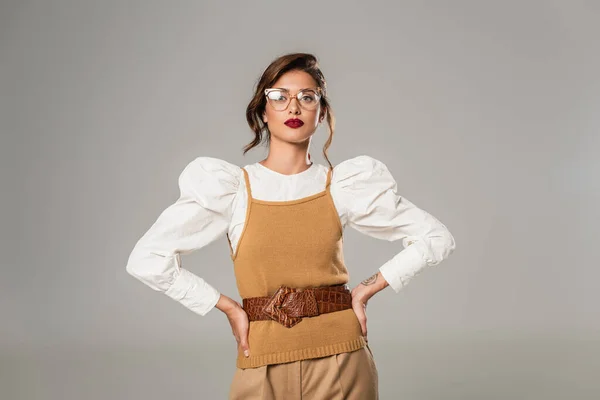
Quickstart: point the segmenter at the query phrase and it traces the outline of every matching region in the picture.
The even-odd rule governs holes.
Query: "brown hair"
[[[328,164],[333,167],[327,155],[327,151],[332,141],[335,125],[335,119],[327,95],[325,78],[319,67],[317,58],[313,54],[305,53],[291,53],[275,58],[265,70],[256,85],[254,95],[247,107],[246,112],[246,118],[249,125],[255,135],[254,140],[244,147],[244,154],[264,141],[270,142],[270,133],[267,125],[263,122],[262,117],[267,103],[264,94],[264,90],[272,86],[281,76],[287,72],[296,70],[305,72],[311,75],[321,90],[322,96],[320,102],[321,112],[326,114],[329,136],[323,148],[323,154]],[[266,132],[266,139],[262,136]]]

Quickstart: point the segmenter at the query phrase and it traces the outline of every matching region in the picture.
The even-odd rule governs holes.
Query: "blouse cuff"
[[[171,286],[165,292],[166,295],[179,302],[194,312],[202,316],[206,314],[215,307],[220,297],[220,292],[200,277],[185,269],[180,269],[179,274]]]
[[[427,265],[427,263],[423,256],[423,253],[417,248],[418,241],[408,246],[379,268],[379,270],[384,278],[396,293],[399,293],[402,288]]]

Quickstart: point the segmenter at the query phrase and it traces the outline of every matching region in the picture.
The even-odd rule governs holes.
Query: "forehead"
[[[303,71],[288,71],[279,78],[273,85],[273,87],[285,88],[291,90],[296,90],[306,88],[316,88],[317,84],[310,74]]]

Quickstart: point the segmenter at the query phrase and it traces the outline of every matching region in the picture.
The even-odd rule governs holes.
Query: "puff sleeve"
[[[453,236],[445,226],[432,215],[416,206],[405,197],[398,193],[397,183],[384,163],[365,154],[342,162],[334,168],[331,186],[332,193],[342,205],[348,226],[371,237],[389,241],[402,240],[403,249],[378,269],[396,294],[417,274],[425,267],[439,264],[455,250],[455,241]]]
[[[202,278],[186,269],[182,268],[181,255],[197,250],[211,243],[226,233],[231,218],[232,206],[240,181],[241,168],[224,160],[208,157],[197,157],[184,168],[178,179],[180,194],[178,199],[161,213],[156,220],[135,245],[128,259],[126,267],[127,272],[151,288],[165,294],[199,315],[204,316],[215,306],[221,294]]]

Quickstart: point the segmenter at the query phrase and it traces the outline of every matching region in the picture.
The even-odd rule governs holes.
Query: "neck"
[[[288,175],[302,172],[309,168],[312,163],[308,154],[309,147],[310,143],[307,141],[300,143],[296,143],[282,142],[272,139],[270,143],[268,156],[264,160],[260,161],[260,164],[274,171]]]

